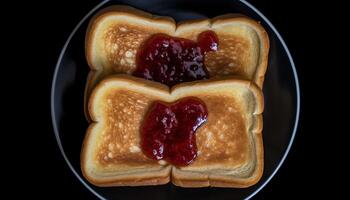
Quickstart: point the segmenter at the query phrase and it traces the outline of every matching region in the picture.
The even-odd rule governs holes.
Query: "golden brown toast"
[[[152,35],[158,33],[164,33],[172,36],[195,40],[200,33],[207,30],[211,30],[215,32],[219,39],[219,50],[215,52],[207,52],[204,63],[209,72],[210,77],[221,77],[234,75],[242,79],[251,80],[261,88],[264,80],[264,76],[267,66],[269,46],[269,41],[267,33],[259,23],[245,16],[233,14],[229,14],[216,17],[212,19],[205,19],[184,21],[177,24],[171,17],[156,16],[127,6],[116,5],[107,8],[96,14],[90,22],[86,36],[86,57],[91,70],[88,77],[88,81],[85,92],[87,98],[96,84],[105,77],[112,74],[132,74],[136,67],[136,56],[142,44],[146,40]]]
[[[206,186],[225,187],[247,187],[256,183],[261,177],[263,170],[262,121],[263,103],[263,96],[261,91],[255,84],[250,81],[228,78],[197,81],[178,84],[170,89],[166,85],[126,75],[115,75],[100,82],[93,91],[89,101],[89,113],[93,122],[89,126],[82,148],[81,165],[84,176],[93,184],[99,186],[123,186],[164,184],[170,181],[179,186],[186,187],[202,187]],[[166,102],[172,102],[188,96],[199,98],[204,102],[208,110],[208,120],[196,132],[196,143],[198,148],[197,157],[191,164],[185,167],[175,167],[162,160],[158,161],[149,158],[144,155],[140,146],[140,127],[147,112],[152,102],[159,100]]]

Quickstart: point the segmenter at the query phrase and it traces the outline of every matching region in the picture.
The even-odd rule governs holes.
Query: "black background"
[[[17,105],[10,112],[8,125],[14,130],[9,145],[11,150],[16,149],[13,154],[6,154],[6,159],[11,160],[9,167],[17,172],[15,178],[11,177],[8,186],[12,188],[21,188],[16,192],[10,192],[13,197],[27,196],[27,197],[68,199],[72,196],[82,199],[95,199],[95,196],[86,189],[71,172],[60,153],[52,130],[50,114],[50,92],[53,73],[60,51],[73,28],[99,1],[91,0],[80,3],[67,0],[54,1],[21,3],[6,7],[21,16],[7,24],[12,15],[4,17],[4,25],[10,30],[15,30],[6,33],[15,37],[14,43],[10,44],[8,61],[11,58],[11,67],[6,67],[15,71],[16,81],[6,82],[13,87],[8,90],[6,83],[3,87],[9,96],[19,96],[19,98],[5,99]],[[324,3],[317,1],[307,4],[290,0],[286,1],[273,1],[250,0],[275,26],[282,36],[290,50],[295,62],[299,77],[301,92],[301,114],[298,132],[291,150],[285,162],[275,176],[262,191],[252,199],[295,199],[317,195],[332,194],[334,198],[338,196],[342,185],[335,181],[328,181],[335,176],[341,177],[341,165],[338,172],[331,173],[327,172],[340,156],[329,151],[341,146],[336,144],[345,132],[330,123],[340,116],[329,114],[337,105],[341,105],[348,99],[340,94],[340,88],[329,84],[345,85],[346,79],[340,78],[341,73],[346,73],[345,66],[339,62],[342,53],[334,45],[345,44],[344,34],[336,34],[340,29],[340,20],[348,14],[340,12],[341,6],[334,3]],[[334,98],[328,100],[330,93]],[[336,78],[332,71],[337,71]],[[5,74],[3,80],[9,79]],[[331,192],[334,187],[337,192]],[[19,149],[14,147],[20,145]]]

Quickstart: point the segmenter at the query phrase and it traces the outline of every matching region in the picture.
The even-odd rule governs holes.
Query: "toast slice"
[[[212,79],[178,84],[170,89],[166,85],[126,75],[115,75],[105,79],[99,83],[93,91],[89,101],[89,114],[93,121],[89,127],[83,144],[81,156],[81,164],[83,175],[93,184],[99,186],[119,186],[152,185],[164,184],[171,181],[176,185],[184,187],[203,187],[207,186],[224,187],[247,187],[256,183],[262,175],[263,167],[262,123],[263,101],[262,92],[255,84],[245,80],[229,79]],[[152,102],[156,100],[167,102],[172,102],[189,96],[199,98],[205,103],[208,110],[208,120],[196,130],[197,158],[189,165],[185,167],[175,167],[163,160],[157,161],[149,158],[144,155],[140,146],[140,127],[147,112]]]
[[[87,98],[91,93],[91,91],[97,83],[105,77],[112,74],[132,74],[136,67],[136,57],[141,45],[152,35],[158,33],[162,33],[177,37],[195,40],[200,33],[207,30],[211,30],[215,32],[219,39],[219,50],[215,52],[209,52],[205,55],[205,59],[204,63],[209,72],[210,77],[219,77],[235,75],[241,79],[251,80],[261,88],[264,80],[264,76],[267,66],[269,46],[269,41],[267,33],[259,23],[245,16],[234,14],[228,14],[209,19],[194,20],[184,21],[177,24],[171,17],[156,16],[127,6],[116,5],[107,8],[96,14],[90,22],[87,31],[85,49],[87,61],[91,69],[88,79],[85,93]]]

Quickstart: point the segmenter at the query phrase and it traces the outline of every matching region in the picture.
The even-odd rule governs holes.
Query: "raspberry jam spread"
[[[195,133],[198,127],[200,127],[207,119],[208,114],[206,106],[202,100],[192,97],[187,97],[170,104],[160,101],[156,101],[150,108],[141,128],[141,147],[144,154],[148,157],[157,160],[163,159],[176,166],[184,166],[188,165],[196,158],[197,154],[196,138]]]
[[[136,63],[137,67],[133,74],[135,76],[159,82],[167,85],[171,87],[172,86],[179,83],[205,79],[209,78],[209,74],[208,71],[204,65],[204,56],[206,52],[218,50],[218,36],[212,31],[205,31],[200,34],[197,39],[197,42],[187,39],[173,37],[163,34],[156,34],[150,37],[144,44],[137,56]]]

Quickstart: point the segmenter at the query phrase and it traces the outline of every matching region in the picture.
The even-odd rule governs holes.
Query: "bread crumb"
[[[112,152],[109,152],[108,155],[109,158],[113,158],[114,156]]]
[[[108,146],[108,150],[112,151],[113,150],[115,145],[112,143],[111,142]]]
[[[129,58],[129,60],[127,57],[126,62],[129,64],[133,64],[133,60]]]
[[[141,104],[145,104],[147,103],[139,99],[137,100],[136,101],[136,102]]]
[[[158,163],[161,165],[166,165],[167,163],[167,162],[163,160],[159,160]]]
[[[206,139],[206,147],[209,147],[210,146],[210,142],[213,134],[211,131],[208,131],[206,134],[207,138]]]
[[[129,58],[133,55],[131,51],[126,51],[125,54],[126,57]]]
[[[134,146],[129,147],[129,151],[132,153],[136,153],[141,151],[141,150],[138,146],[132,145]]]
[[[123,59],[121,59],[120,62],[121,65],[124,65],[125,64],[125,60]]]

